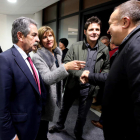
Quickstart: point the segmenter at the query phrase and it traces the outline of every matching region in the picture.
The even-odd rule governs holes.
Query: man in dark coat
[[[119,46],[118,53],[111,67],[105,86],[103,101],[103,128],[105,140],[140,140],[140,1],[132,0],[124,3],[115,8],[114,12],[111,15],[109,21],[110,26],[108,32],[111,36],[111,42],[116,45]]]

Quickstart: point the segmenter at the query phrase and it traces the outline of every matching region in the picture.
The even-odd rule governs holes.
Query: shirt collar
[[[97,42],[94,48],[91,48],[91,46],[87,43],[86,39],[84,41],[87,48],[90,48],[91,50],[97,50],[98,47],[98,43]],[[97,41],[98,42],[98,41]]]
[[[138,25],[135,29],[126,36],[120,45],[121,45],[131,37],[131,34],[132,36],[134,32],[135,33],[140,27],[140,25]]]
[[[14,45],[15,47],[19,52],[23,58],[25,61],[29,55],[26,54],[20,47],[15,44]]]

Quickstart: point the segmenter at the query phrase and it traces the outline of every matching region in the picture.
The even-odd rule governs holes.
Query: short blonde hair
[[[51,32],[54,38],[54,44],[52,50],[54,50],[57,46],[57,45],[54,33],[51,27],[47,26],[43,26],[39,28],[38,31],[38,35],[40,42],[39,41],[39,46],[37,47],[41,48],[43,46],[42,41],[42,40],[44,33],[48,33]]]

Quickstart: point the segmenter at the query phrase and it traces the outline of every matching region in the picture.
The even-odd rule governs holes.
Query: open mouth
[[[93,35],[90,37],[95,37],[93,38],[97,37],[97,35]]]

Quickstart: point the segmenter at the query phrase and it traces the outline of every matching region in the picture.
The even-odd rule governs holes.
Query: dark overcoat
[[[115,59],[112,65],[105,85],[105,89],[103,101],[103,126],[105,138],[105,140],[140,140],[140,26],[137,26],[123,41],[119,47],[118,54]]]

